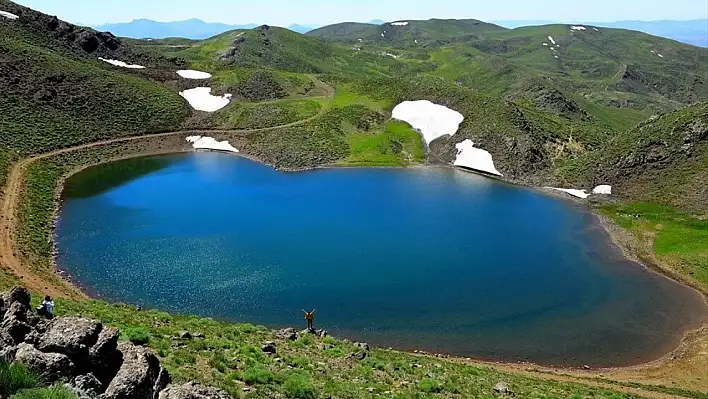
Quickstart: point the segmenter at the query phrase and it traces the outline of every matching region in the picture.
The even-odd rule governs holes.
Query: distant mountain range
[[[605,22],[585,22],[586,24],[601,27],[626,29],[638,31],[661,37],[669,38],[677,41],[702,47],[708,47],[708,19],[696,19],[698,20],[678,21],[667,20],[655,21],[627,21]],[[541,20],[526,20],[522,21],[490,21],[501,26],[513,29],[522,26],[533,26],[559,23],[559,21]]]
[[[109,31],[120,37],[141,38],[152,38],[181,37],[191,39],[204,39],[233,29],[250,29],[259,25],[254,23],[232,25],[220,23],[211,23],[196,19],[172,22],[159,22],[146,19],[139,19],[130,22],[100,25],[94,28],[103,31]],[[585,22],[586,24],[595,26],[636,30],[653,35],[668,38],[685,43],[708,48],[708,19],[698,19],[700,20],[678,21],[665,20],[661,21],[628,21],[606,22]],[[519,21],[492,21],[492,23],[508,28],[558,23],[558,21],[534,20],[521,20]],[[315,25],[308,25],[292,24],[286,28],[299,33],[305,33],[321,26]],[[377,25],[383,24],[384,20],[377,19],[368,22]]]

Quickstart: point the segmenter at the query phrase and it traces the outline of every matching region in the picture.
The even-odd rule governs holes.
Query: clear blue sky
[[[682,20],[708,18],[708,0],[491,0],[327,0],[99,0],[15,0],[19,3],[72,22],[94,25],[107,22],[122,22],[140,18],[146,18],[161,21],[170,21],[197,18],[211,22],[240,23],[266,23],[275,25],[304,24],[324,24],[345,21],[368,21],[374,19],[392,20],[403,19],[456,18],[472,18],[484,20],[549,20],[569,22],[576,21],[654,20],[667,19]]]

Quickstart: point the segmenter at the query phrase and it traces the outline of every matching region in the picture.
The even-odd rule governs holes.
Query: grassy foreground
[[[507,382],[517,398],[632,398],[637,396],[599,388],[593,388],[579,384],[543,380],[501,372],[490,367],[465,365],[445,359],[374,348],[367,351],[346,340],[306,335],[292,341],[279,337],[276,332],[249,324],[228,323],[200,317],[175,315],[153,310],[139,311],[132,306],[95,301],[58,300],[58,314],[80,315],[98,319],[107,324],[122,329],[122,339],[145,344],[155,351],[177,381],[195,380],[224,389],[237,398],[291,398],[295,399],[334,398],[492,398],[497,396],[492,388],[499,382]],[[260,347],[266,341],[276,341],[277,352],[272,355],[265,354]],[[204,334],[204,338],[179,339],[180,331]],[[299,315],[293,315],[295,324]]]

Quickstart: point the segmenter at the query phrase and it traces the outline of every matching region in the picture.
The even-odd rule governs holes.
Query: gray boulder
[[[165,368],[161,368],[160,370],[153,389],[153,399],[158,399],[160,392],[167,388],[167,387],[171,382],[171,376]]]
[[[498,394],[507,395],[514,395],[514,394],[510,387],[508,383],[504,382],[498,382],[493,388],[494,392]]]
[[[182,385],[171,385],[160,393],[158,397],[160,399],[232,399],[232,397],[225,392],[215,388],[207,387],[195,382],[190,382]]]
[[[104,327],[99,334],[96,342],[89,350],[89,363],[91,370],[102,383],[106,388],[118,371],[122,363],[122,355],[118,350],[118,346],[119,330],[108,327]]]
[[[69,378],[73,375],[74,369],[74,363],[65,355],[57,353],[45,353],[40,351],[30,344],[23,343],[18,346],[15,358],[15,362],[26,365],[30,370],[44,378],[49,383],[65,378]]]
[[[2,342],[9,341],[7,338],[11,338],[14,344],[18,344],[24,341],[25,337],[32,331],[32,328],[28,321],[32,318],[29,307],[18,301],[14,301],[6,309],[2,323],[0,325],[0,333],[3,337]]]
[[[31,296],[29,292],[26,288],[19,286],[15,287],[9,292],[3,295],[3,300],[4,304],[8,307],[14,303],[14,302],[18,302],[28,307],[30,306]]]
[[[117,374],[110,383],[105,392],[99,397],[102,399],[153,399],[154,395],[154,388],[160,372],[160,366],[159,361],[155,355],[148,349],[128,343],[121,343],[118,344],[118,349],[122,354],[123,361]]]
[[[355,342],[354,345],[357,347],[366,351],[369,351],[370,349],[370,345],[369,347],[368,343],[359,342]]]
[[[15,357],[17,351],[17,347],[12,345],[5,345],[0,342],[0,362],[9,363],[13,361]]]
[[[266,353],[272,354],[276,354],[277,348],[276,343],[272,341],[267,341],[261,346],[261,350]]]
[[[100,394],[102,388],[102,384],[95,375],[89,373],[89,374],[77,376],[69,383],[65,384],[65,387],[76,395],[80,399],[96,399]]]
[[[90,348],[97,342],[99,334],[102,328],[101,324],[95,321],[87,319],[75,317],[63,317],[52,320],[37,347],[44,352],[50,352],[61,353],[73,358],[84,359],[88,357]]]
[[[282,339],[289,340],[293,341],[297,339],[297,331],[293,328],[285,328],[278,331],[278,336]]]

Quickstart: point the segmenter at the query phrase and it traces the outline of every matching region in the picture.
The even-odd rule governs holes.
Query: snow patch
[[[420,100],[418,101],[405,101],[397,105],[392,112],[392,118],[404,121],[408,123],[415,129],[420,131],[426,144],[428,144],[439,137],[447,135],[451,136],[455,134],[464,119],[463,115],[458,112],[441,105],[435,104],[426,100]]]
[[[480,148],[475,148],[473,140],[468,139],[456,145],[458,152],[454,164],[456,166],[460,166],[500,176],[503,176],[494,166],[492,155],[488,152]]]
[[[548,46],[548,43],[544,43],[546,42],[542,43],[544,47],[545,46]]]
[[[389,56],[395,59],[399,58],[400,56],[393,54],[389,53],[385,53],[386,56]]]
[[[553,38],[553,37],[549,35],[548,38],[551,43],[555,45],[556,43]]]
[[[0,16],[4,17],[11,20],[15,20],[19,18],[19,16],[5,11],[0,10]]]
[[[222,141],[220,142],[215,139],[211,137],[203,136],[188,136],[185,140],[191,143],[194,149],[203,149],[239,153],[239,150],[234,147],[227,141]]]
[[[588,198],[591,195],[586,192],[586,190],[570,189],[565,189],[559,188],[549,187],[547,188],[551,189],[564,192],[572,196],[584,199]]]
[[[408,22],[406,21],[402,21],[398,22],[394,22],[390,24],[393,26],[404,26],[408,25]]]
[[[226,94],[223,96],[215,96],[211,95],[211,87],[197,87],[199,88],[190,89],[179,93],[182,97],[186,99],[192,107],[196,110],[208,112],[214,112],[228,105],[232,96],[231,94]]]
[[[557,59],[560,57],[556,55],[557,56],[553,56]]]
[[[207,79],[213,77],[210,73],[193,70],[180,70],[176,73],[183,78],[188,79]]]
[[[585,31],[586,29],[586,27],[584,26],[571,26],[571,30],[581,31]]]
[[[609,185],[600,185],[596,187],[595,187],[592,192],[593,194],[606,195],[611,195],[612,193],[612,187]]]
[[[593,28],[594,31],[598,32],[600,30],[597,28]]]
[[[362,42],[364,41],[360,38],[356,40],[358,40],[358,42]]]
[[[107,59],[99,57],[98,59],[107,63],[111,64],[115,66],[131,69],[144,69],[147,67],[139,65],[129,64],[128,64],[122,61]]]
[[[385,34],[383,33],[381,33],[381,37],[385,37]]]
[[[664,56],[662,54],[658,53],[657,54],[658,56],[662,58],[664,58]]]
[[[417,45],[418,41],[416,38],[414,41]]]

